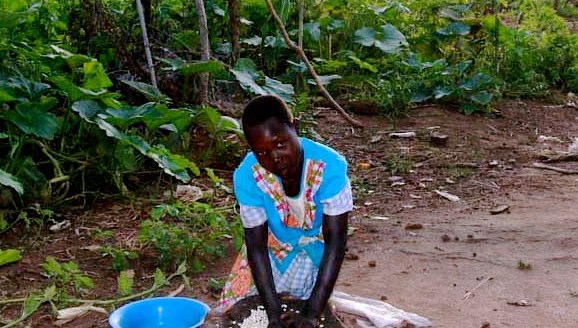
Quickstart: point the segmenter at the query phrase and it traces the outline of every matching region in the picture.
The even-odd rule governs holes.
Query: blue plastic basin
[[[169,328],[197,328],[202,326],[206,317],[210,310],[209,306],[199,300],[183,297],[155,297],[129,303],[119,308],[112,313],[109,318],[109,323],[112,328],[154,328],[158,327]]]

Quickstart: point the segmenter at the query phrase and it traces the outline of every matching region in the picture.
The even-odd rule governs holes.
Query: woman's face
[[[281,122],[276,118],[271,118],[261,124],[248,128],[246,132],[246,138],[252,150],[255,154],[259,162],[266,170],[280,177],[284,180],[301,179],[301,161],[302,153],[300,141],[294,128]]]

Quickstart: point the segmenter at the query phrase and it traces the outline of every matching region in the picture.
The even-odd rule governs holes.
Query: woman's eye
[[[283,142],[278,142],[276,146],[278,148],[283,148],[285,145],[285,143]]]

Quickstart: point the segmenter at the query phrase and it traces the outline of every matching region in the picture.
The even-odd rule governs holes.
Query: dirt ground
[[[336,289],[348,293],[385,301],[394,306],[430,319],[436,327],[464,328],[501,327],[578,327],[578,191],[578,176],[531,166],[558,151],[566,151],[578,135],[578,111],[574,108],[543,103],[514,101],[498,104],[496,114],[490,117],[468,116],[436,107],[425,107],[412,110],[408,117],[394,121],[374,116],[356,116],[367,126],[363,129],[352,128],[329,109],[316,109],[314,130],[349,159],[356,208],[351,217],[348,253]],[[46,283],[39,266],[47,255],[52,255],[63,261],[74,260],[96,281],[98,287],[91,298],[109,298],[115,295],[116,273],[111,270],[110,260],[83,248],[94,243],[87,231],[98,228],[114,229],[121,240],[133,240],[140,220],[147,215],[138,204],[108,203],[100,205],[88,212],[75,212],[66,216],[74,223],[69,230],[53,234],[42,233],[22,239],[15,235],[0,236],[2,247],[26,245],[23,261],[0,268],[0,300],[20,297]],[[208,286],[208,278],[225,278],[231,262],[229,258],[215,264],[204,273],[192,277],[193,290],[185,290],[180,294],[199,298],[214,307],[217,295]],[[91,313],[68,324],[63,327],[107,327],[105,314]],[[150,287],[153,264],[145,259],[137,262],[134,268],[142,289]],[[46,306],[30,323],[30,327],[52,327],[54,320]],[[0,305],[0,323],[19,315],[19,307]],[[578,171],[578,162],[564,161],[546,164]],[[430,137],[435,132],[448,136],[446,145],[433,144]],[[392,138],[391,132],[416,132],[414,138]],[[460,198],[456,202],[439,194],[445,192]],[[502,204],[509,207],[504,212],[493,214]],[[212,327],[218,318],[211,317],[206,326]],[[176,282],[167,292],[177,288]]]

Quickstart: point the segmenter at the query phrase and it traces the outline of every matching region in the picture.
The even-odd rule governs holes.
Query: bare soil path
[[[314,130],[349,159],[356,208],[350,221],[351,233],[346,260],[336,290],[376,299],[383,299],[394,306],[429,318],[436,327],[460,328],[535,327],[578,328],[578,175],[569,175],[531,167],[547,154],[566,150],[578,135],[578,111],[572,108],[535,102],[507,102],[497,106],[498,114],[491,117],[468,116],[435,107],[416,108],[406,117],[395,121],[373,116],[356,117],[366,124],[365,129],[353,129],[329,109],[316,109]],[[24,260],[0,268],[0,299],[21,297],[46,285],[39,266],[49,254],[62,261],[73,260],[95,280],[97,286],[91,298],[105,299],[114,297],[117,273],[111,269],[110,259],[86,250],[86,246],[98,243],[91,232],[100,229],[114,230],[116,239],[131,245],[138,229],[138,222],[147,216],[142,204],[100,204],[93,211],[72,213],[66,217],[73,222],[70,230],[52,234],[41,233],[24,239],[14,235],[0,236],[2,247],[26,245]],[[209,278],[225,278],[232,260],[227,258],[211,266],[207,272],[192,277],[193,288],[181,294],[199,298],[212,306],[216,305],[215,294],[208,285]],[[154,265],[151,257],[135,262],[135,277],[141,290],[150,287]],[[63,327],[107,327],[105,314],[91,313]],[[47,305],[30,322],[30,327],[53,327],[54,319]],[[19,308],[12,306],[0,307],[0,322],[19,316]],[[446,145],[435,145],[429,139],[434,131],[448,136]],[[567,161],[548,164],[573,170],[578,170],[578,162]],[[416,132],[415,138],[391,138],[390,132]],[[439,195],[435,190],[458,196],[460,201],[451,201]],[[497,214],[489,213],[501,205],[509,205],[508,211]],[[216,319],[212,317],[207,326],[212,328]]]

